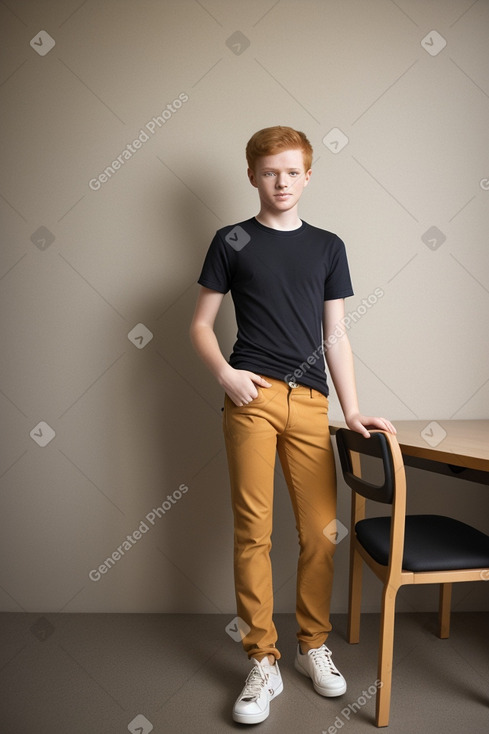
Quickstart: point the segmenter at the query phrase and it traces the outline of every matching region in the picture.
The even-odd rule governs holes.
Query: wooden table
[[[489,420],[407,420],[393,421],[397,431],[397,437],[406,465],[451,476],[457,476],[467,480],[489,485]],[[347,427],[343,423],[333,421],[329,426],[332,436],[339,427]]]

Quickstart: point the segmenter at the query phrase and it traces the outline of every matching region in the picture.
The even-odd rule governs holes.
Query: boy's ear
[[[251,170],[253,169],[248,168],[247,171],[248,177],[250,181],[251,184],[255,187],[257,187],[256,179],[253,171]]]
[[[304,186],[306,186],[309,181],[312,174],[312,169],[309,169],[305,174],[305,181]]]

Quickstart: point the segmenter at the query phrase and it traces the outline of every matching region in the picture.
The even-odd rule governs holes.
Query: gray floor
[[[49,614],[0,614],[0,734],[118,734],[129,731],[135,734],[199,734],[258,730],[262,734],[353,734],[378,731],[373,722],[374,697],[368,698],[370,687],[375,686],[379,615],[363,615],[361,644],[349,645],[346,641],[346,616],[333,616],[334,631],[328,640],[334,659],[348,681],[348,693],[336,699],[326,699],[315,694],[308,679],[296,672],[293,666],[295,646],[295,620],[293,615],[276,615],[284,690],[272,704],[270,717],[259,726],[234,725],[230,712],[235,698],[241,689],[249,666],[239,644],[225,631],[228,624],[232,634],[232,616],[207,615]],[[401,614],[397,615],[391,722],[387,731],[393,734],[487,734],[489,730],[489,613],[453,613],[451,639],[439,640],[435,635],[435,614]]]

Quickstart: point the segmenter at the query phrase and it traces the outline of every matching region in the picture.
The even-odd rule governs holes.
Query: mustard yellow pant
[[[234,570],[237,613],[243,622],[243,646],[249,657],[261,658],[268,654],[280,659],[280,653],[276,646],[277,634],[273,619],[273,591],[270,555],[272,528],[275,458],[278,453],[291,498],[299,541],[296,602],[297,637],[304,652],[322,645],[331,630],[330,609],[333,575],[333,557],[335,546],[323,531],[336,519],[336,482],[335,465],[328,424],[328,399],[318,391],[304,386],[291,387],[285,382],[264,376],[273,386],[269,388],[259,388],[259,396],[248,405],[237,407],[226,395],[223,416],[223,424],[228,460],[234,521]]]

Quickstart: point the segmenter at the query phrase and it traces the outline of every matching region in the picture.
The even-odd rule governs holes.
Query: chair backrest
[[[353,490],[364,497],[381,503],[392,504],[394,500],[394,492],[395,480],[394,461],[390,445],[385,434],[379,431],[370,431],[370,438],[366,438],[357,432],[346,429],[337,429],[336,434],[338,452],[345,481]],[[355,473],[351,456],[351,452],[381,459],[383,468],[383,484],[374,484],[362,478]]]

